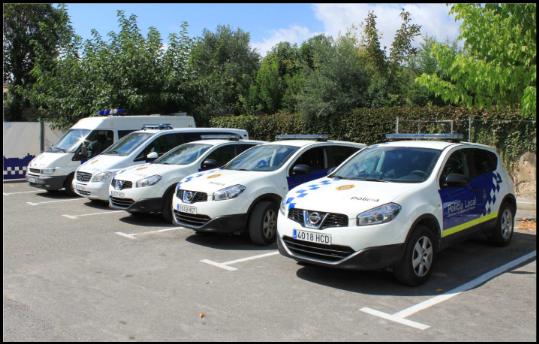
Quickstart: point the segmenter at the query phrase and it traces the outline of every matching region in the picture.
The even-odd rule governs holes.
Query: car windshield
[[[191,163],[197,159],[212,146],[208,144],[202,144],[186,143],[188,144],[183,144],[171,150],[159,158],[154,161],[154,163],[159,164],[186,165]]]
[[[90,132],[90,130],[86,129],[70,129],[56,144],[50,147],[47,151],[50,152],[67,152],[72,153],[76,151],[76,150],[85,139]]]
[[[129,134],[125,136],[114,144],[101,153],[103,154],[110,155],[119,155],[124,156],[129,154],[141,144],[151,137],[154,134],[150,133],[135,132]]]
[[[254,171],[274,171],[283,165],[300,147],[281,145],[273,145],[269,144],[254,147],[247,150],[226,164],[223,168],[229,170]]]
[[[425,181],[430,175],[440,155],[441,151],[436,149],[420,148],[379,146],[375,146],[364,149],[330,175],[330,177],[355,180],[382,182],[413,183],[419,183]]]

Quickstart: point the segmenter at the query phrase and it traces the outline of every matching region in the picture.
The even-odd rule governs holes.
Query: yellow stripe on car
[[[492,212],[492,213],[470,221],[464,223],[444,230],[442,233],[442,237],[445,237],[456,233],[474,226],[490,220],[495,218],[498,216],[498,212]]]

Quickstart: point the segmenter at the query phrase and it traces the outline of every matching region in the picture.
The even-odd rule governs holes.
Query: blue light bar
[[[118,109],[106,109],[98,111],[98,114],[103,116],[114,115],[118,115],[126,113],[126,110],[121,108],[116,108]]]
[[[459,141],[463,139],[463,135],[459,133],[453,133],[431,134],[421,134],[399,133],[392,134],[386,134],[386,139],[391,140],[407,140],[405,139],[414,140],[440,140]]]
[[[327,141],[328,137],[328,135],[324,134],[284,134],[280,135],[276,135],[275,140],[310,140],[323,141]]]
[[[241,136],[238,134],[219,134],[211,135],[213,134],[208,134],[206,135],[201,135],[201,140],[221,139],[226,140],[232,140],[236,141],[241,139]]]

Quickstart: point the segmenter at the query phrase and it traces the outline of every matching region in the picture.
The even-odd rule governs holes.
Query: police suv
[[[278,246],[281,254],[301,262],[330,267],[358,269],[374,269],[391,267],[396,278],[404,284],[418,285],[428,280],[437,252],[451,243],[481,231],[487,234],[494,245],[508,245],[512,237],[516,204],[512,182],[494,148],[483,145],[457,141],[460,136],[453,134],[433,134],[429,135],[389,134],[390,139],[416,139],[417,141],[398,141],[372,145],[351,157],[328,176],[296,187],[288,193],[281,204],[278,219]],[[439,139],[450,139],[449,143]]]
[[[188,175],[198,172],[220,167],[247,149],[262,143],[262,141],[241,140],[238,135],[204,135],[201,140],[183,144],[169,151],[153,162],[129,167],[118,172],[113,179],[109,187],[109,204],[111,208],[122,209],[134,214],[149,213],[161,213],[167,222],[172,222],[172,197],[175,190],[176,183]]]
[[[269,244],[275,240],[278,206],[288,190],[300,184],[326,175],[328,170],[338,165],[365,145],[351,142],[328,141],[326,136],[316,135],[283,135],[277,137],[277,141],[253,147],[227,163],[224,167],[190,175],[178,183],[173,200],[174,222],[179,225],[193,229],[198,232],[234,233],[247,231],[252,241],[258,244]]]
[[[75,172],[75,177],[72,182],[75,193],[81,196],[94,200],[109,201],[109,186],[114,175],[121,169],[134,165],[138,165],[153,161],[176,146],[188,142],[200,140],[201,135],[216,134],[234,134],[248,139],[247,131],[240,129],[214,128],[174,128],[169,124],[160,124],[156,125],[146,125],[143,129],[128,134],[97,156],[80,165]]]

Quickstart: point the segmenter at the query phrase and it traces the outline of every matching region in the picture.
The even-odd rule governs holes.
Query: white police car
[[[91,200],[109,201],[109,186],[114,175],[120,170],[130,166],[142,164],[153,161],[173,148],[181,144],[202,139],[200,135],[238,135],[243,138],[248,138],[248,132],[242,129],[226,128],[174,128],[169,124],[163,123],[155,125],[145,125],[143,129],[129,133],[97,156],[87,161],[76,169],[72,183],[75,193]]]
[[[240,140],[238,136],[216,135],[204,135],[202,140],[183,144],[171,150],[153,162],[141,165],[132,166],[118,172],[113,179],[109,187],[109,204],[111,208],[122,209],[134,214],[149,213],[161,213],[167,222],[172,222],[172,208],[171,203],[176,183],[188,175],[197,172],[219,167],[247,149],[262,143],[262,141]]]
[[[252,241],[258,244],[267,244],[275,241],[277,215],[280,202],[288,190],[300,184],[326,175],[330,169],[336,166],[365,145],[351,142],[327,141],[326,137],[318,135],[286,135],[277,137],[278,141],[257,146],[248,150],[232,160],[222,168],[190,175],[178,183],[173,201],[175,223],[201,232],[237,233],[247,230]]]
[[[278,246],[281,254],[301,262],[330,267],[358,269],[374,269],[391,267],[398,280],[409,285],[419,285],[428,279],[437,252],[451,243],[483,230],[496,245],[508,245],[512,237],[516,204],[512,182],[494,148],[483,145],[455,141],[455,134],[414,135],[394,134],[389,138],[449,138],[453,142],[433,141],[402,141],[377,144],[366,148],[349,159],[327,177],[301,185],[290,191],[281,204],[278,220]]]

